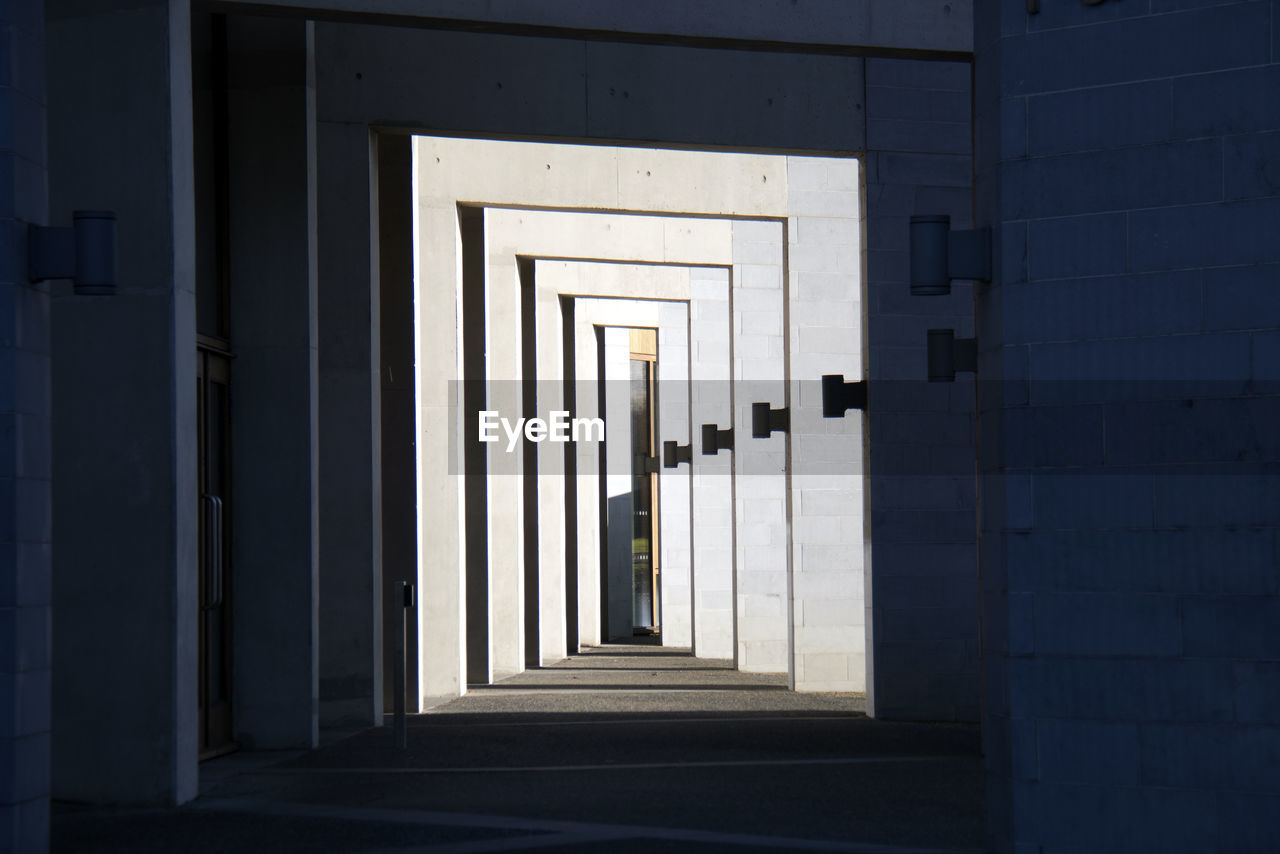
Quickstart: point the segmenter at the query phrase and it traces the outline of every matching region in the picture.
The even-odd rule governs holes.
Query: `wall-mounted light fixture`
[[[868,390],[866,381],[845,382],[843,375],[822,375],[822,386],[823,416],[829,418],[843,417],[848,409],[853,408],[866,411],[867,406]]]
[[[769,438],[773,432],[788,432],[790,422],[788,408],[771,409],[769,403],[755,402],[752,406],[752,438]]]
[[[116,282],[116,215],[108,211],[74,211],[71,227],[51,227],[28,224],[28,277],[32,283],[53,279],[73,279],[75,293],[81,295],[109,295],[114,293]]]
[[[703,424],[701,428],[702,432],[702,455],[715,455],[721,450],[733,450],[733,427],[721,430],[716,424]]]
[[[928,380],[932,382],[953,382],[957,371],[976,372],[977,366],[977,338],[957,339],[952,329],[930,329],[927,333],[927,346]]]
[[[644,454],[636,454],[633,463],[633,469],[635,474],[649,474],[657,472],[659,467],[657,457]]]
[[[910,251],[910,285],[912,296],[946,295],[950,293],[952,279],[969,279],[991,281],[991,230],[987,228],[968,230],[950,230],[950,216],[943,215],[911,216],[909,237]]]
[[[663,443],[663,464],[665,468],[675,468],[681,463],[692,463],[692,444],[679,445],[675,440],[668,440]]]

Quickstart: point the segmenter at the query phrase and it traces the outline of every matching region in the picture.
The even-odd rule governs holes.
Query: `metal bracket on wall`
[[[866,411],[868,396],[867,381],[845,382],[843,375],[822,375],[822,386],[823,417],[830,418],[843,417],[848,409],[853,408]]]
[[[692,444],[679,445],[675,440],[668,440],[663,443],[663,467],[668,468],[675,468],[681,463],[692,463]]]
[[[721,450],[734,450],[733,427],[721,430],[716,424],[703,424],[701,428],[702,432],[702,455],[715,455]]]
[[[659,467],[657,457],[640,454],[634,456],[634,462],[633,466],[635,474],[649,474],[656,473]]]
[[[958,371],[977,372],[977,338],[957,339],[953,329],[930,329],[927,333],[927,346],[928,380],[932,382],[953,382]]]
[[[754,402],[752,406],[752,438],[769,438],[773,432],[788,432],[790,423],[789,412],[788,408],[771,409],[769,404],[765,402]]]

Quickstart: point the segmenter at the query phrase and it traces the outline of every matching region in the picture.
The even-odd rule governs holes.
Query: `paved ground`
[[[865,718],[859,695],[794,694],[780,678],[738,673],[725,663],[695,659],[680,650],[610,645],[550,667],[512,677],[409,719],[408,750],[395,749],[389,727],[341,735],[314,752],[236,754],[202,765],[201,798],[178,810],[111,810],[60,804],[54,810],[53,851],[61,852],[282,852],[346,852],[369,854],[458,851],[625,852],[794,850],[910,854],[928,851],[980,851],[983,843],[983,779],[976,726],[886,723]]]

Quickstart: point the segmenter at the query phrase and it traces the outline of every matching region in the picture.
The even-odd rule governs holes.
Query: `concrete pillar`
[[[195,796],[197,781],[197,518],[194,273],[195,241],[193,181],[190,27],[185,3],[123,2],[49,4],[47,39],[50,220],[67,225],[72,208],[109,209],[118,213],[118,290],[112,298],[57,297],[53,310],[53,477],[69,487],[55,491],[53,511],[55,636],[53,790],[61,798],[122,803],[180,803]]]
[[[483,485],[484,477],[467,474],[465,436],[474,434],[474,422],[464,423],[463,359],[465,339],[477,330],[483,344],[483,313],[466,313],[460,257],[461,229],[458,206],[434,199],[423,177],[422,140],[412,141],[415,200],[412,208],[415,245],[413,288],[415,335],[414,367],[416,400],[417,573],[419,588],[416,631],[420,652],[418,663],[422,707],[460,695],[465,689],[465,595],[464,570],[472,558],[465,538],[464,486]]]
[[[376,256],[375,175],[376,140],[366,125],[328,121],[321,101],[318,126],[319,341],[320,491],[320,714],[322,723],[381,724],[382,711],[382,578],[380,451],[379,314]]]
[[[960,339],[973,336],[974,285],[956,280],[949,296],[915,297],[909,292],[909,218],[918,214],[948,214],[954,229],[972,228],[974,164],[970,155],[973,68],[969,63],[891,59],[866,60],[867,151],[864,157],[867,350],[866,370],[874,398],[866,417],[868,489],[864,504],[869,525],[865,555],[864,603],[869,655],[867,693],[869,714],[887,719],[978,720],[980,692],[978,625],[974,604],[978,596],[974,467],[974,389],[965,373],[956,384],[927,383],[925,340],[929,328],[952,328]],[[1013,18],[1028,19],[1025,8],[1003,8]]]
[[[525,502],[525,452],[534,453],[521,438],[513,446],[499,428],[494,442],[486,444],[488,502],[487,519],[489,610],[492,615],[487,643],[492,661],[487,677],[491,680],[522,671],[526,666],[539,664],[536,641],[526,641],[526,630],[531,629],[535,639],[540,620],[536,611],[526,612],[525,603],[530,591],[537,602],[538,576],[526,579],[526,505],[536,525],[538,505]],[[491,212],[486,212],[483,254],[485,353],[486,408],[515,424],[517,418],[535,414],[525,411],[522,382],[527,362],[536,357],[526,349],[534,339],[524,334],[522,322],[522,279],[511,242],[504,229],[491,227]],[[536,569],[536,560],[529,562]]]
[[[29,285],[24,252],[10,251],[0,254],[0,386],[0,637],[0,697],[5,701],[0,713],[0,850],[47,852],[50,782],[51,603],[50,570],[51,467],[49,435],[50,383],[49,284]],[[44,33],[44,4],[36,1],[0,11],[0,56],[12,72],[0,118],[0,170],[15,175],[23,171],[34,181],[11,184],[0,198],[0,231],[8,247],[22,246],[28,223],[45,224],[48,210],[44,182],[47,158],[44,142],[45,73],[41,61]]]
[[[391,709],[395,635],[403,630],[402,604],[394,600],[397,581],[418,584],[418,564],[415,384],[414,379],[415,348],[413,253],[414,247],[411,136],[386,134],[379,137],[378,164],[378,203],[381,328],[380,338],[384,609],[384,682],[387,709]],[[406,662],[418,661],[417,605],[407,614],[410,628],[406,640]],[[406,693],[409,698],[419,698],[420,676],[418,667],[406,667]],[[411,699],[408,708],[417,709],[418,699]]]
[[[318,742],[318,427],[316,309],[316,167],[312,24],[296,20],[232,17],[227,20],[228,84],[229,276],[232,361],[232,565],[234,569],[234,728],[241,746],[257,748],[311,747]]]
[[[786,475],[789,439],[785,433],[774,433],[767,439],[751,438],[751,409],[753,402],[764,402],[777,409],[788,405],[782,256],[778,252],[754,253],[752,247],[782,246],[782,223],[767,221],[738,221],[733,224],[734,257],[732,298],[735,425],[739,425],[734,455],[737,568],[737,661],[740,669],[752,672],[788,672],[790,667],[790,549]],[[754,263],[737,263],[738,258],[750,259]]]
[[[576,554],[580,646],[596,646],[604,640],[602,594],[604,590],[602,567],[607,566],[602,535],[605,527],[601,524],[602,463],[601,456],[602,443],[585,441],[574,446],[577,456],[574,482],[577,539]],[[586,419],[601,418],[600,393],[596,332],[576,299],[572,313],[574,358],[572,367],[575,399],[574,415]]]
[[[704,658],[733,659],[736,651],[734,608],[734,543],[732,451],[722,451],[713,456],[702,453],[701,424],[712,423],[723,429],[733,428],[735,444],[747,440],[749,425],[734,424],[731,401],[731,346],[732,328],[729,295],[729,269],[721,267],[691,269],[690,294],[690,358],[692,429],[695,443],[692,479],[693,501],[693,648],[696,655]]]
[[[566,571],[565,445],[544,441],[534,446],[533,452],[537,454],[537,506],[543,511],[537,530],[540,616],[540,659],[543,664],[563,659],[569,652],[576,652],[576,601],[573,615],[575,643],[573,650],[568,647],[568,601]],[[536,372],[533,376],[537,383],[536,413],[549,421],[551,412],[564,409],[562,315],[557,294],[529,283],[534,292],[532,318],[526,310],[526,328],[536,328]]]
[[[788,157],[788,337],[792,410],[791,429],[790,513],[793,578],[792,620],[793,624],[792,667],[797,691],[862,691],[866,687],[863,548],[863,411],[850,410],[840,419],[822,417],[821,375],[842,374],[848,382],[863,378],[862,256],[859,161],[851,159]]]
[[[695,619],[692,596],[693,516],[691,474],[694,463],[660,469],[658,504],[661,636],[663,646],[692,647]],[[651,303],[650,310],[656,310],[658,346],[656,388],[658,456],[661,460],[664,442],[674,440],[679,445],[690,445],[695,454],[697,445],[690,424],[689,303]]]
[[[461,586],[462,597],[461,632],[463,667],[461,691],[469,683],[487,684],[492,681],[492,606],[488,536],[489,524],[487,446],[480,442],[477,420],[480,412],[488,409],[487,364],[488,329],[485,322],[486,280],[484,214],[481,208],[459,205],[458,212],[459,273],[461,332],[459,375],[463,378],[463,396],[461,402],[464,485],[463,506],[464,543]]]

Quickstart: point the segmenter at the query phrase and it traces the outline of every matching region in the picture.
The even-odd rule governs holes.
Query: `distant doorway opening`
[[[661,615],[661,578],[658,508],[656,427],[657,423],[655,384],[657,356],[657,331],[653,329],[631,329],[630,335],[630,408],[632,451],[632,635],[660,635]]]

